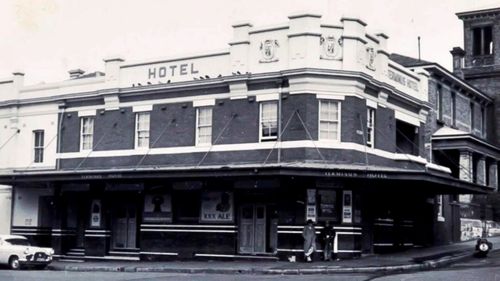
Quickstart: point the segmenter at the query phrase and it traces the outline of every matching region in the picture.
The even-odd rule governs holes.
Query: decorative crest
[[[323,35],[320,39],[320,44],[322,48],[322,53],[320,57],[322,59],[334,60],[338,60],[342,59],[342,43],[343,43],[341,38],[337,39],[333,35],[329,35],[325,37]]]
[[[275,62],[279,60],[276,55],[276,51],[279,46],[279,44],[277,40],[273,40],[269,39],[268,40],[264,40],[260,45],[261,56],[262,56],[261,60],[259,60],[259,62],[264,63]]]

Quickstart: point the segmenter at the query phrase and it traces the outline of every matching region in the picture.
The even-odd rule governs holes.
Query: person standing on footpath
[[[324,260],[329,262],[332,258],[332,253],[333,245],[336,233],[333,227],[328,220],[327,222],[326,220],[325,225],[322,234],[322,236],[324,244]]]
[[[302,233],[304,240],[304,254],[306,262],[312,262],[312,255],[316,250],[316,234],[315,230],[314,223],[312,220],[308,220],[307,223],[304,228]]]

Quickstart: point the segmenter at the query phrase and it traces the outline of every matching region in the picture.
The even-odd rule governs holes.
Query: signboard
[[[170,194],[145,194],[144,204],[143,223],[172,223],[172,211],[171,198]]]
[[[353,217],[352,210],[352,191],[348,190],[344,190],[346,191],[343,191],[343,200],[342,223],[352,223],[352,215]]]
[[[317,221],[317,217],[316,200],[316,190],[314,189],[308,189],[307,191],[307,195],[306,214],[306,221],[311,220],[315,222]]]
[[[234,215],[233,192],[215,191],[207,191],[202,193],[201,200],[201,211],[200,222],[233,222],[234,218],[233,213]]]
[[[338,217],[336,208],[337,204],[337,200],[336,191],[334,190],[318,190],[319,212],[318,216],[323,219],[337,221]]]
[[[90,226],[93,227],[97,227],[97,228],[101,227],[101,201],[97,199],[93,200],[92,199],[91,210],[91,221]]]

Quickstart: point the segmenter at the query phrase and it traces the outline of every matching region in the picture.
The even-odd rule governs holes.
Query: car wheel
[[[16,256],[12,256],[9,260],[9,265],[10,269],[15,270],[16,270],[20,269],[20,265],[19,258]]]

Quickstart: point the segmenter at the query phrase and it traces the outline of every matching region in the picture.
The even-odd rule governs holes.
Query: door
[[[136,209],[134,205],[122,205],[115,207],[113,219],[113,248],[136,248]]]
[[[84,248],[84,235],[87,224],[86,222],[88,217],[88,204],[86,200],[82,200],[84,197],[84,195],[79,193],[69,193],[66,199],[67,203],[66,210],[66,227],[75,231],[75,239],[69,246],[69,248]]]
[[[245,205],[240,208],[239,227],[239,252],[242,253],[251,254],[266,253],[266,205],[251,205]]]

